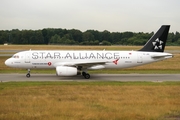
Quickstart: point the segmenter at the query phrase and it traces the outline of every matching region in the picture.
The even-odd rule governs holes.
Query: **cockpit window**
[[[12,58],[19,58],[19,56],[17,55],[13,55]]]

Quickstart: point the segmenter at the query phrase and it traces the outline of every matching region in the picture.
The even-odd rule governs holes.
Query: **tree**
[[[121,40],[122,34],[118,32],[115,32],[111,33],[112,44],[117,44],[121,42]]]
[[[0,33],[0,44],[2,44],[6,42],[14,44],[47,44],[51,43],[58,44],[68,44],[73,45],[71,44],[84,45],[99,45],[99,43],[110,44],[118,45],[116,44],[125,45],[144,45],[150,37],[154,34],[153,32],[149,33],[145,33],[141,32],[137,33],[129,32],[121,32],[123,33],[117,32],[110,32],[106,30],[105,29],[102,33],[96,30],[88,30],[84,32],[79,31],[81,30],[72,29],[70,30],[58,28],[59,29],[51,28],[44,28],[46,29],[38,30],[21,30],[15,29],[8,31],[10,30],[1,30]],[[177,30],[177,32],[168,34],[167,43],[167,45],[179,45],[179,42],[180,34]]]
[[[82,41],[82,37],[83,33],[79,30],[73,29],[71,30],[69,30],[69,34],[71,34],[73,40],[77,43],[83,42]]]
[[[22,36],[23,36],[21,40],[21,44],[25,43],[34,44],[44,44],[44,38],[42,34],[41,30],[34,31],[30,30],[28,32],[27,30],[25,31],[24,32]]]
[[[110,45],[112,44],[108,41],[104,40],[101,42],[101,45]]]
[[[48,34],[47,29],[43,29],[42,32],[42,33],[44,40],[44,44],[48,44],[49,42]]]
[[[56,34],[53,36],[52,36],[49,42],[51,44],[58,44],[56,43],[61,44],[63,43],[61,40],[60,36]]]
[[[102,40],[110,42],[112,42],[111,37],[111,35],[109,31],[106,30],[102,32]]]
[[[102,42],[102,35],[99,31],[95,30],[88,30],[85,32],[89,32],[94,36],[94,40],[101,40]]]
[[[72,34],[65,34],[61,39],[62,43],[61,44],[70,45],[74,44],[73,45],[77,43],[73,40],[73,39],[71,35]]]
[[[93,34],[89,32],[85,32],[84,34],[83,32],[82,40],[83,38],[83,42],[84,42],[94,41],[94,35]]]
[[[7,31],[1,31],[0,34],[0,44],[4,44],[3,43],[9,42],[9,37],[10,33]]]
[[[180,45],[180,37],[177,41],[177,45]]]

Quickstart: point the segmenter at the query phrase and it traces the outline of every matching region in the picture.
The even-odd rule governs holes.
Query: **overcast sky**
[[[91,29],[102,31],[107,30],[111,32],[122,32],[126,31],[139,32],[148,32],[157,31],[161,25],[166,24],[171,25],[170,31],[173,32],[180,31],[180,0],[0,0],[0,30],[23,29],[28,29],[36,30],[46,28],[55,28],[78,29],[84,31]]]

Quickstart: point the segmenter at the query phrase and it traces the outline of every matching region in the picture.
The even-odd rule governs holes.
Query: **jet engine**
[[[78,68],[73,67],[61,66],[57,66],[56,69],[56,74],[59,76],[73,76],[81,74],[77,69]]]

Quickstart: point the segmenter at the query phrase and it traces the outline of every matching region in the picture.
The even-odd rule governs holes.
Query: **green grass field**
[[[64,120],[102,120],[106,119],[111,120],[146,120],[171,120],[180,119],[180,82],[165,82],[161,83],[143,82],[10,82],[8,83],[0,83],[0,119],[3,120]]]

